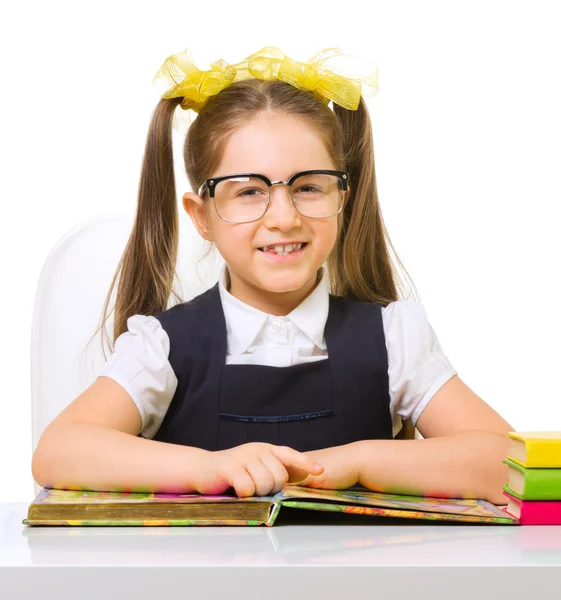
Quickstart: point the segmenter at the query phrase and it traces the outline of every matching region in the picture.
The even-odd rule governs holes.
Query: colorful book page
[[[313,489],[296,486],[285,487],[275,498],[283,504],[285,499],[309,499],[317,501],[326,500],[334,501],[342,504],[350,502],[356,504],[386,508],[435,513],[505,518],[505,512],[485,500],[473,499],[439,498],[380,493],[371,491],[351,490],[329,490]]]
[[[309,510],[339,512],[350,514],[368,515],[372,516],[389,517],[443,521],[466,522],[481,522],[507,524],[516,524],[517,519],[501,511],[502,515],[458,514],[431,512],[416,510],[402,510],[368,506],[345,505],[325,502],[314,502],[294,500],[286,500],[282,502],[282,506],[304,509]]]

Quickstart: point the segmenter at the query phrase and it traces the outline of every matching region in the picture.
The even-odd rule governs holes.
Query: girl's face
[[[248,223],[228,223],[219,217],[210,198],[204,200],[194,193],[186,193],[183,198],[183,204],[202,237],[215,243],[228,268],[231,282],[230,293],[244,302],[270,314],[286,315],[308,296],[316,284],[318,271],[329,256],[336,240],[339,215],[323,219],[310,219],[299,214],[292,204],[289,186],[279,185],[271,188],[270,206],[262,218]],[[231,135],[226,145],[222,162],[210,177],[241,173],[258,173],[266,176],[272,181],[286,181],[297,172],[314,169],[337,169],[330,158],[319,135],[304,121],[278,113],[264,112]],[[307,244],[292,260],[286,261],[265,253],[259,248],[281,244],[302,242]],[[345,203],[349,194],[349,189],[345,196]]]

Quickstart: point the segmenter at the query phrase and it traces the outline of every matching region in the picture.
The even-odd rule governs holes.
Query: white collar
[[[315,345],[325,351],[324,332],[329,309],[329,293],[326,272],[322,266],[320,281],[311,293],[290,313],[286,316],[275,317],[243,302],[228,292],[226,288],[226,264],[223,264],[218,283],[220,296],[226,323],[228,339],[228,346],[231,352],[237,354],[247,351],[264,325],[268,318],[276,318],[282,320],[289,320],[313,341]]]

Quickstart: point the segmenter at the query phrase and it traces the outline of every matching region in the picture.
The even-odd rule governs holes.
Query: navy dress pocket
[[[224,449],[246,443],[259,441],[279,445],[286,445],[299,449],[310,449],[320,422],[334,417],[329,359],[285,367],[276,367],[264,365],[232,364],[223,366],[219,397],[218,449]]]

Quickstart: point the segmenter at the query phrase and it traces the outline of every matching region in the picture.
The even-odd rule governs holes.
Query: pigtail
[[[348,110],[335,104],[333,109],[341,128],[345,168],[349,173],[351,193],[343,213],[340,233],[333,252],[328,261],[328,268],[332,293],[368,302],[375,302],[383,306],[409,295],[408,289],[404,286],[392,261],[391,252],[414,288],[412,282],[394,249],[385,226],[379,205],[375,169],[372,127],[365,101],[362,97],[357,110]]]
[[[102,310],[102,323],[90,340],[102,329],[111,353],[114,343],[107,337],[106,323],[109,316],[108,307],[115,287],[118,283],[114,309],[113,341],[127,330],[127,319],[134,314],[153,315],[166,309],[172,292],[180,302],[173,289],[179,239],[178,213],[174,172],[171,129],[174,111],[181,98],[171,100],[163,99],[157,105],[149,127],[139,185],[136,215],[132,230],[114,276]],[[104,339],[102,334],[102,348]]]

